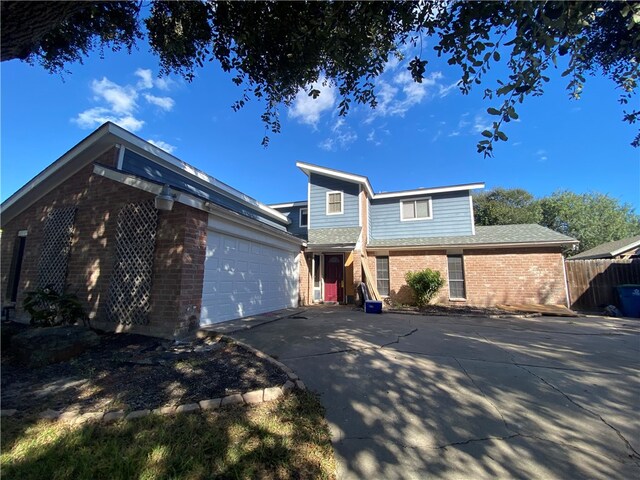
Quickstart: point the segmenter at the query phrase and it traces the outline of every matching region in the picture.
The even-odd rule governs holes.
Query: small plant
[[[62,325],[69,325],[86,320],[86,315],[83,307],[77,295],[73,293],[69,293],[65,291],[59,293],[50,287],[44,287],[26,293],[26,296],[23,302],[23,308],[31,317],[31,324],[37,326],[46,327]]]
[[[406,272],[405,279],[409,287],[413,290],[417,305],[421,307],[428,304],[436,294],[440,288],[444,287],[444,280],[439,271],[436,271],[429,269],[414,272],[412,271]]]

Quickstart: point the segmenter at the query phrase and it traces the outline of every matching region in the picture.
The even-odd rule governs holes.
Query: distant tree
[[[570,96],[579,99],[588,74],[601,73],[610,78],[621,92],[620,102],[627,105],[636,92],[640,71],[640,4],[633,1],[606,2],[572,1],[520,1],[470,2],[457,0],[362,2],[282,2],[168,1],[152,0],[143,7],[143,2],[32,2],[2,1],[0,16],[0,54],[3,61],[17,58],[41,65],[53,72],[62,70],[67,63],[83,59],[93,47],[130,50],[145,32],[152,50],[159,55],[162,74],[174,72],[192,80],[195,70],[213,61],[232,74],[232,81],[245,89],[234,108],[239,109],[252,97],[266,101],[262,120],[271,132],[279,132],[278,106],[290,104],[302,88],[315,99],[321,92],[310,86],[322,79],[336,86],[340,96],[339,113],[344,116],[353,102],[376,107],[375,81],[391,56],[401,57],[405,44],[416,48],[407,68],[416,82],[422,82],[427,74],[427,44],[450,64],[462,67],[458,86],[465,95],[476,85],[485,84],[484,96],[498,103],[486,111],[496,119],[478,143],[478,151],[491,156],[494,142],[507,140],[503,125],[518,118],[516,106],[528,96],[542,95],[544,85],[549,81],[548,70],[560,62]],[[508,72],[488,87],[485,75],[491,67],[502,60]],[[638,106],[622,113],[624,121],[634,124],[640,117]],[[631,144],[640,146],[640,133]]]
[[[597,193],[578,194],[567,191],[561,191],[540,200],[540,204],[542,211],[542,224],[558,232],[571,236],[580,240],[579,250],[572,252],[573,254],[590,249],[600,244],[640,234],[640,216],[636,214],[631,206],[627,204],[622,204],[617,200],[606,195]]]
[[[473,197],[475,221],[476,225],[495,225],[540,223],[542,220],[542,211],[539,203],[532,194],[522,189],[513,189],[495,188],[493,190],[481,193]]]

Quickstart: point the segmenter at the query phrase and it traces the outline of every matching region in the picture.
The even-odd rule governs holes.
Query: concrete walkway
[[[419,478],[587,478],[618,479],[640,478],[640,320],[615,320],[600,318],[565,318],[495,319],[472,317],[427,317],[396,314],[370,315],[345,307],[320,307],[233,334],[238,338],[274,356],[295,370],[311,390],[318,391],[325,406],[339,465],[338,478],[396,479]]]

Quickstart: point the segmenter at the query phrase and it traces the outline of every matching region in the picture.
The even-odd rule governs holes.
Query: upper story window
[[[401,220],[404,221],[416,220],[431,219],[432,217],[431,197],[427,198],[401,201],[400,207],[401,211]]]
[[[301,208],[300,210],[299,225],[301,227],[307,227],[308,225],[308,209],[306,208]]]
[[[326,215],[332,215],[343,214],[343,191],[329,191],[326,195]]]

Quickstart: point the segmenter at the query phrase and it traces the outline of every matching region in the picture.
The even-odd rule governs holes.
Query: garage
[[[298,255],[300,251],[300,243],[288,234],[266,234],[244,225],[233,223],[219,217],[209,219],[202,297],[200,324],[206,325],[297,306],[298,302]]]

